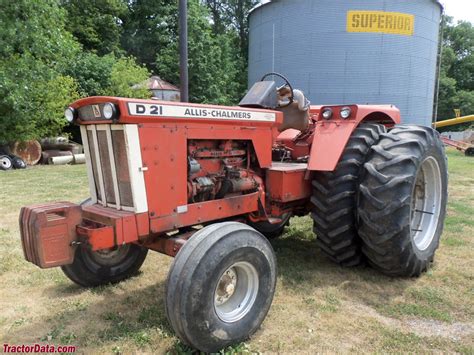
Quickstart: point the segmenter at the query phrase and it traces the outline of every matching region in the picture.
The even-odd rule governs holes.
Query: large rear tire
[[[428,268],[434,257],[443,229],[446,212],[448,175],[444,148],[437,132],[427,127],[408,125],[399,125],[383,136],[379,143],[372,147],[361,179],[359,209],[360,222],[359,233],[364,243],[363,252],[373,266],[386,274],[396,276],[418,276]]]
[[[165,304],[168,320],[180,339],[189,346],[204,352],[216,352],[229,345],[245,340],[258,329],[266,316],[272,302],[276,281],[276,260],[270,243],[258,232],[245,224],[234,222],[223,222],[205,227],[190,238],[176,255],[170,270],[167,283]]]
[[[386,131],[384,126],[380,124],[365,123],[360,125],[352,134],[337,166],[333,172],[319,172],[315,174],[313,182],[313,194],[311,201],[314,208],[311,215],[313,220],[313,229],[317,237],[316,242],[324,254],[337,263],[343,266],[354,266],[360,263],[362,255],[356,225],[357,198],[357,191],[359,183],[359,175],[370,147],[378,142],[380,135]]]

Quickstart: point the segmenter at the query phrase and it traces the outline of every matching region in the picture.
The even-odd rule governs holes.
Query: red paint
[[[308,131],[302,132],[292,129],[279,133],[278,128],[283,121],[283,113],[275,111],[241,108],[107,97],[92,97],[76,101],[71,106],[77,109],[84,106],[109,102],[117,105],[120,115],[115,124],[138,124],[138,130],[144,174],[148,212],[139,214],[96,205],[79,208],[71,206],[64,211],[77,210],[73,217],[66,218],[67,225],[74,223],[72,231],[43,229],[44,223],[39,225],[42,232],[30,228],[32,218],[40,213],[35,206],[22,209],[21,217],[22,237],[26,258],[40,266],[47,265],[33,258],[38,248],[31,242],[32,238],[44,237],[44,245],[51,250],[58,248],[57,259],[47,261],[52,265],[63,265],[70,262],[71,241],[81,241],[89,244],[94,251],[128,243],[139,243],[168,255],[175,255],[186,239],[182,234],[170,238],[166,233],[182,228],[229,218],[260,220],[275,219],[288,211],[301,215],[308,212],[311,193],[311,171],[333,171],[352,133],[361,122],[378,122],[390,126],[401,121],[399,111],[393,106],[375,106],[351,105],[352,115],[344,121],[339,115],[342,106],[332,106],[333,117],[326,121],[320,116],[325,106],[311,106]],[[127,102],[161,105],[193,107],[197,113],[205,109],[212,109],[275,114],[276,121],[251,121],[243,119],[220,119],[205,117],[190,118],[146,116],[131,116],[128,111]],[[307,162],[307,164],[285,163],[272,163],[272,152],[276,148],[290,153],[293,162]],[[65,235],[58,245],[55,241],[48,242],[48,236],[61,234]],[[80,124],[108,124],[112,121],[81,121]],[[190,173],[188,165],[191,157],[196,170]],[[47,204],[45,214],[52,207]]]

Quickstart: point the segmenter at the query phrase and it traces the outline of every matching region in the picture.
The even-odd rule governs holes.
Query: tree
[[[190,89],[190,99],[194,102],[203,102],[221,104],[229,104],[237,102],[241,95],[241,67],[239,63],[239,51],[235,44],[236,37],[234,32],[214,33],[210,19],[210,15],[206,8],[197,0],[188,0],[188,34]],[[128,3],[129,13],[124,19],[124,29],[122,42],[128,53],[136,57],[139,62],[144,64],[153,72],[169,82],[179,85],[178,21],[177,16],[178,10],[177,1],[170,2],[163,0],[133,0]]]
[[[66,28],[66,13],[56,0],[46,0],[38,1],[20,0],[16,1],[0,0],[1,11],[0,16],[0,41],[2,45],[0,49],[0,143],[6,143],[10,141],[41,138],[60,134],[67,122],[64,118],[64,108],[81,96],[102,95],[149,97],[148,90],[133,90],[133,85],[147,79],[150,73],[144,68],[136,64],[134,59],[128,57],[118,58],[113,54],[101,56],[91,51],[84,51],[81,45]]]
[[[198,1],[191,0],[188,4],[189,10],[188,26],[189,32],[188,44],[189,52],[189,65],[190,99],[194,102],[221,104],[235,104],[240,98],[240,74],[236,59],[239,51],[233,45],[232,35],[226,34],[215,35],[208,19],[209,13]],[[161,48],[158,52],[156,63],[157,72],[167,81],[179,83],[179,69],[178,36],[177,29],[175,25],[171,30],[173,34],[167,45]]]
[[[127,9],[125,1],[121,0],[61,0],[61,4],[67,13],[66,29],[73,34],[82,45],[84,49],[101,55],[112,53],[118,54],[122,52],[120,41],[122,17],[126,15]]]
[[[240,96],[244,93],[247,87],[248,50],[248,17],[251,9],[261,2],[258,0],[230,0],[226,1],[218,0],[203,0],[203,2],[208,8],[212,16],[213,24],[213,30],[216,35],[225,34],[231,39],[233,47],[239,49],[235,54],[234,62],[240,74],[237,79]]]
[[[156,62],[157,54],[162,49],[177,41],[177,1],[161,0],[131,0],[127,2],[128,6],[128,11],[123,20],[123,33],[121,41],[123,47],[128,54],[134,56],[141,63],[145,65],[148,69],[156,72],[157,66]]]
[[[218,0],[202,0],[209,10],[212,16],[214,33],[221,34],[230,31],[234,31],[237,35],[237,43],[243,58],[247,58],[248,48],[248,17],[250,10],[261,2],[258,0],[230,0],[226,1]]]
[[[117,59],[111,68],[109,83],[101,92],[102,95],[123,97],[144,98],[151,98],[151,93],[148,88],[136,86],[136,84],[144,81],[149,78],[150,74],[146,68],[137,65],[134,58],[128,57]]]
[[[103,95],[108,96],[119,96],[126,97],[147,98],[152,94],[146,89],[140,88],[134,89],[133,87],[149,78],[150,74],[147,69],[142,66],[138,65],[133,57],[123,57],[118,59],[112,54],[100,56],[90,52],[83,52],[78,55],[76,60],[66,69],[66,73],[75,79],[78,85],[79,92],[82,97]]]
[[[439,93],[438,116],[439,120],[448,119],[454,117],[454,109],[460,109],[462,115],[474,114],[474,27],[470,23],[462,21],[455,25],[452,22],[452,18],[446,16],[443,21],[444,29],[443,54],[441,64]],[[463,129],[465,126],[455,126],[448,129]]]
[[[73,79],[61,72],[74,57],[78,53],[79,47],[71,35],[64,28],[65,13],[54,0],[33,1],[23,0],[14,1],[0,0],[0,6],[2,10],[0,14],[0,41],[2,45],[0,49],[0,142],[4,143],[14,140],[24,140],[59,134],[66,122],[63,118],[64,106],[78,97],[76,85]]]

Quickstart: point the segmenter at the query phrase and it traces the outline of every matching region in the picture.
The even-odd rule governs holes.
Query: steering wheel
[[[275,72],[271,72],[266,74],[262,77],[261,81],[263,81],[269,76],[277,76],[281,78],[285,83],[285,85],[277,89],[280,90],[284,87],[288,87],[290,91],[290,97],[288,97],[288,103],[284,104],[279,103],[279,106],[282,107],[286,107],[293,103],[294,99],[294,93],[293,88],[289,81],[286,77],[281,74]]]

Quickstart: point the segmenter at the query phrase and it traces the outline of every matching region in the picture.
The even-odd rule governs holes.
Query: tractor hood
[[[207,121],[214,123],[223,123],[246,126],[277,126],[283,121],[282,113],[270,110],[196,104],[160,101],[110,97],[90,97],[74,102],[69,109],[73,111],[74,121],[79,124],[133,123],[183,121],[198,122]]]

